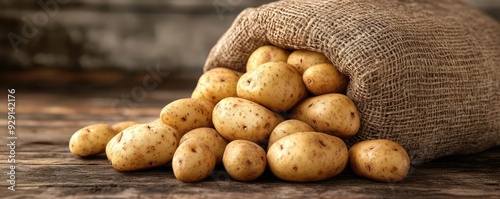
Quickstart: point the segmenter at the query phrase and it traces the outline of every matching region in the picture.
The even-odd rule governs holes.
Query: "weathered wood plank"
[[[175,179],[171,170],[168,166],[143,171],[123,173],[114,171],[109,165],[98,165],[21,165],[18,170],[18,181],[21,192],[38,192],[37,188],[42,189],[48,188],[53,190],[45,194],[61,194],[65,196],[72,194],[91,196],[96,193],[89,192],[89,190],[101,190],[97,193],[106,195],[112,193],[128,196],[127,190],[132,189],[141,195],[152,196],[159,194],[189,193],[212,198],[233,196],[244,194],[259,193],[258,197],[266,196],[266,198],[293,198],[306,197],[311,198],[324,197],[328,198],[337,197],[352,197],[397,198],[403,197],[420,198],[444,198],[453,197],[492,198],[500,196],[498,185],[498,170],[495,174],[494,169],[478,169],[467,171],[460,169],[450,169],[444,173],[442,168],[428,168],[424,169],[416,168],[408,179],[400,183],[380,183],[367,180],[354,176],[352,172],[346,171],[340,175],[326,181],[311,183],[291,183],[280,181],[268,172],[256,182],[240,182],[230,179],[220,167],[216,170],[213,176],[201,182],[195,183],[183,183]]]
[[[400,183],[380,183],[367,180],[357,177],[348,169],[338,176],[325,181],[313,183],[290,183],[279,180],[268,171],[259,179],[255,182],[245,183],[232,180],[223,169],[219,166],[212,176],[199,183],[187,184],[176,180],[169,165],[142,171],[122,173],[113,170],[103,154],[93,158],[82,159],[71,155],[67,147],[67,140],[69,135],[63,136],[59,131],[61,135],[52,137],[53,142],[42,142],[24,145],[22,149],[33,147],[39,150],[25,150],[18,152],[19,161],[17,171],[18,193],[25,193],[24,197],[32,194],[64,196],[101,197],[115,196],[119,198],[139,195],[150,197],[160,196],[179,197],[187,197],[191,193],[197,193],[199,197],[216,198],[229,198],[249,194],[249,198],[263,197],[282,198],[311,197],[395,198],[405,197],[418,198],[445,198],[454,197],[481,198],[491,198],[500,197],[500,147],[493,148],[482,153],[473,155],[448,157],[436,160],[413,168],[407,179]],[[6,170],[7,164],[0,164],[0,170]],[[27,140],[38,140],[39,138],[30,136]],[[0,159],[8,159],[5,155],[1,154]],[[52,147],[59,149],[54,152]]]

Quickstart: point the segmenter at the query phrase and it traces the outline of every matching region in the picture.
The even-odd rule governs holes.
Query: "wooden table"
[[[105,155],[84,159],[73,156],[68,150],[68,142],[71,135],[81,127],[99,122],[112,123],[123,120],[151,121],[157,118],[162,107],[169,102],[176,99],[189,96],[194,84],[188,84],[181,89],[174,87],[160,87],[142,93],[135,87],[97,89],[61,88],[54,90],[39,91],[17,88],[15,94],[16,100],[15,163],[15,192],[9,191],[6,173],[10,172],[9,153],[7,127],[7,115],[5,105],[8,91],[1,87],[2,104],[0,125],[3,144],[0,148],[0,170],[2,174],[0,197],[15,198],[164,198],[316,198],[500,198],[500,147],[493,148],[479,154],[463,156],[447,157],[413,167],[407,179],[399,183],[380,183],[357,177],[348,169],[339,175],[326,181],[311,183],[293,183],[281,181],[266,171],[262,177],[253,182],[239,182],[231,179],[220,166],[207,180],[195,183],[183,183],[175,179],[170,165],[142,171],[123,173],[115,171],[108,162]],[[126,104],[122,97],[137,96]]]

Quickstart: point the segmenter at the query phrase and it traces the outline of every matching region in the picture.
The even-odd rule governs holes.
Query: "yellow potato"
[[[289,119],[291,120],[286,120],[278,124],[272,131],[268,141],[268,148],[267,146],[268,150],[272,144],[283,137],[299,132],[305,132],[316,131],[310,125],[302,121],[294,119]]]
[[[69,148],[71,153],[78,156],[83,157],[95,155],[105,152],[105,149],[108,142],[110,140],[115,136],[117,132],[116,132],[107,124],[96,124],[87,126],[75,132],[70,139],[69,144]]]
[[[208,100],[215,104],[224,98],[229,97],[237,96],[236,91],[236,87],[238,80],[242,74],[242,73],[230,69],[224,68],[214,68],[202,74],[198,81],[196,86],[192,93],[191,98]]]
[[[248,59],[246,66],[246,72],[247,72],[251,71],[260,65],[269,62],[275,61],[279,61],[286,62],[290,53],[287,51],[281,48],[275,46],[268,45],[260,47],[253,52],[252,53]]]
[[[231,97],[221,100],[215,107],[213,113],[213,123],[219,134],[229,141],[240,139],[247,140],[258,143],[264,143],[267,139],[274,128],[283,120],[281,116],[271,111],[265,107],[249,100],[235,97]]]
[[[112,125],[111,127],[114,131],[118,133],[119,132],[120,132],[129,127],[133,125],[138,124],[138,122],[134,121],[121,121],[123,122],[119,122]]]
[[[308,68],[315,65],[325,63],[330,63],[331,65],[331,61],[323,54],[322,53],[305,50],[294,50],[289,56],[287,60],[287,63],[292,65],[297,68],[300,74],[303,74],[307,68]]]
[[[238,97],[244,98],[258,103],[274,111],[281,112],[286,111],[292,107],[307,96],[307,90],[303,82],[301,75],[290,65],[283,62],[269,62],[264,64],[263,64],[253,70],[242,75],[237,84],[237,93]]]
[[[312,66],[305,70],[302,77],[305,84],[309,92],[315,95],[320,95],[330,93],[345,93],[349,81],[348,77],[339,72],[332,64],[319,64]]]
[[[183,182],[193,182],[200,181],[204,179],[210,175],[214,169],[216,164],[216,157],[210,149],[206,144],[198,140],[190,139],[180,144],[173,157],[172,163],[172,167],[175,177],[179,180]]]
[[[349,151],[350,164],[352,169],[357,175],[370,179],[383,182],[397,182],[403,180],[407,175],[410,168],[410,159],[404,148],[399,143],[384,139],[380,139],[376,140],[370,140],[358,142],[351,147]]]
[[[341,94],[334,93],[332,94],[326,94],[309,98],[303,101],[294,108],[291,113],[291,117],[305,122],[312,126],[317,131],[326,133],[343,138],[347,138],[356,134],[360,126],[360,117],[357,109],[353,101],[348,96]]]
[[[159,122],[153,122],[149,123],[133,125],[114,136],[108,143],[106,147],[106,155],[113,168],[119,171],[129,171],[140,170],[162,165],[169,163],[172,159],[174,153],[178,145],[178,132],[173,128]]]
[[[253,142],[245,140],[234,140],[228,144],[225,151],[223,155],[223,161],[224,167],[231,177],[237,180],[244,181],[249,181],[257,179],[265,171],[266,167],[266,153],[262,147]]]
[[[160,117],[162,122],[176,129],[180,136],[193,129],[203,127],[212,127],[212,112],[215,105],[211,102],[203,99],[183,98],[174,101],[168,104],[161,110]]]
[[[204,127],[200,128],[197,128],[192,130],[188,132],[181,138],[179,143],[182,143],[187,140],[191,140],[191,139],[200,141],[206,144],[214,154],[216,156],[217,162],[218,163],[222,163],[222,159],[224,151],[228,142],[221,136],[219,134],[214,128]]]
[[[284,180],[298,182],[307,182],[318,181],[330,178],[337,175],[343,171],[347,164],[348,160],[348,150],[346,145],[340,138],[326,134],[317,132],[298,132],[282,138],[275,142],[269,149],[267,155],[267,159],[269,167],[273,174],[279,178]]]

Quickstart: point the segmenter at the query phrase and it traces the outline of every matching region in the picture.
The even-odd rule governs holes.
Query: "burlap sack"
[[[251,8],[244,10],[212,49],[207,59],[204,70],[208,70],[215,67],[224,67],[244,71],[247,58],[253,50],[263,45],[270,44],[289,49],[305,49],[324,53],[340,71],[351,78],[347,93],[355,102],[360,112],[362,122],[360,130],[356,136],[347,140],[348,144],[367,139],[386,138],[400,143],[408,150],[412,163],[417,164],[447,155],[475,153],[500,144],[500,24],[466,3],[453,0],[332,0],[292,1],[288,0],[270,3],[257,8]]]

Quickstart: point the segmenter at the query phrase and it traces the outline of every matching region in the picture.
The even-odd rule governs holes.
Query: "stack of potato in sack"
[[[175,177],[184,182],[195,182],[207,178],[217,165],[222,165],[232,178],[242,181],[256,180],[268,168],[275,176],[286,181],[305,182],[324,180],[336,176],[349,166],[357,175],[381,182],[397,182],[406,178],[411,164],[418,164],[448,155],[476,153],[500,144],[500,24],[464,2],[452,0],[414,0],[410,1],[392,0],[367,1],[361,0],[283,0],[244,10],[211,50],[204,67],[205,72],[200,78],[191,98],[179,99],[168,104],[161,110],[160,119],[146,124],[136,124],[119,131],[103,124],[87,127],[77,131],[70,141],[70,149],[76,155],[83,156],[105,152],[113,168],[122,171],[139,170],[171,163]],[[89,139],[89,132],[106,135]]]

